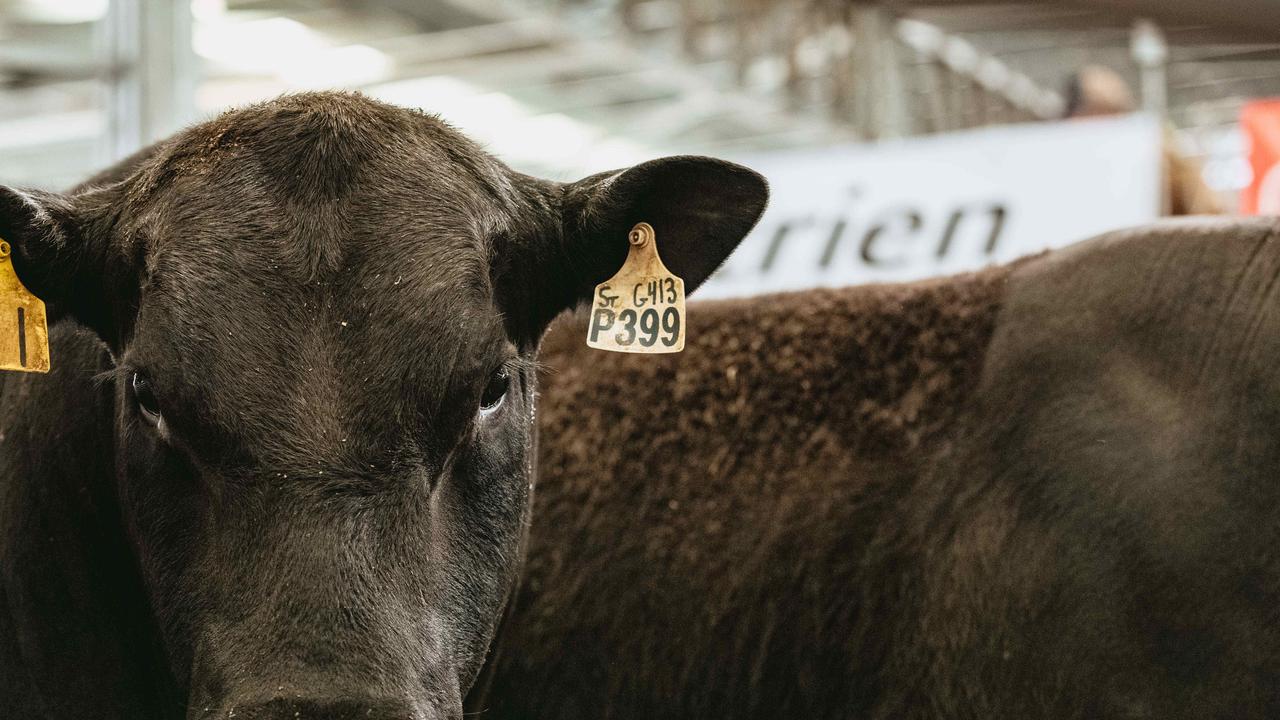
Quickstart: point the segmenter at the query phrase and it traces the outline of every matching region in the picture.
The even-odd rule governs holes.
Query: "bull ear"
[[[114,291],[118,289],[112,279],[119,277],[123,264],[110,249],[109,234],[102,219],[106,198],[96,191],[71,196],[37,191],[18,190],[0,186],[0,237],[11,244],[13,267],[22,283],[46,304],[50,324],[69,314],[96,332],[111,345],[118,341],[116,317],[119,305]]]
[[[511,275],[518,287],[514,294],[519,318],[524,321],[525,337],[536,338],[555,315],[588,299],[597,284],[610,278],[622,265],[628,253],[628,232],[638,222],[647,222],[655,229],[657,249],[666,267],[683,279],[687,293],[692,293],[730,254],[757,222],[768,200],[768,185],[761,175],[740,165],[707,157],[674,156],[645,162],[624,170],[602,173],[559,187],[560,228],[519,251]]]

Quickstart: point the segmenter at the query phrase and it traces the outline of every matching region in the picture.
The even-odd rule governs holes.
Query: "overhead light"
[[[365,89],[366,94],[382,101],[435,113],[467,135],[489,148],[493,153],[517,168],[551,168],[571,175],[628,165],[656,155],[641,145],[610,136],[601,128],[561,113],[542,113],[504,93],[488,90],[454,77],[435,76],[374,85]]]
[[[198,22],[209,22],[220,18],[225,15],[227,11],[226,0],[191,0],[191,11],[193,19]]]
[[[318,33],[300,22],[285,17],[274,17],[245,21],[231,21],[213,12],[206,21],[197,22],[193,38],[193,48],[198,55],[239,74],[277,77],[292,88],[307,88],[353,86],[383,80],[392,73],[395,64],[389,56],[371,47],[361,44],[333,47]]]
[[[14,16],[27,21],[51,24],[71,24],[93,22],[103,18],[108,10],[109,0],[17,0],[11,7],[10,11]]]
[[[257,20],[234,22],[220,19],[215,21],[197,23],[193,35],[193,48],[198,55],[240,73],[247,74],[272,75],[283,64],[293,63],[300,56],[309,56],[326,48],[321,38],[305,25],[289,18],[272,17]]]
[[[356,44],[314,52],[281,65],[277,72],[279,77],[292,86],[301,88],[348,87],[380,81],[391,75],[394,70],[394,62],[391,57],[367,45]]]
[[[105,113],[100,110],[84,110],[29,116],[0,121],[0,150],[15,150],[33,146],[55,145],[80,140],[89,140],[99,137],[106,132],[108,125]]]

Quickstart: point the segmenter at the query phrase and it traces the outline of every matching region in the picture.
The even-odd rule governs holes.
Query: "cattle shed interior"
[[[1062,114],[1067,76],[1085,64],[1106,64],[1128,80],[1144,109],[1166,118],[1177,129],[1184,151],[1202,161],[1205,181],[1229,203],[1250,178],[1237,116],[1246,100],[1280,94],[1280,6],[1259,0],[1166,0],[1018,2],[860,2],[849,0],[195,0],[2,0],[0,9],[0,181],[51,187],[66,186],[103,164],[194,120],[209,117],[223,109],[303,88],[353,88],[394,102],[438,111],[519,169],[564,177],[666,152],[736,153],[910,137],[989,125],[1046,121]]]
[[[0,718],[527,720],[1006,718],[1280,719],[1280,0],[0,0],[0,371],[0,487]]]

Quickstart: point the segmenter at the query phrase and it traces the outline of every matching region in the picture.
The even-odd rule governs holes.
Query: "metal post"
[[[192,45],[193,22],[190,2],[186,0],[145,0],[143,17],[143,45],[142,49],[144,142],[150,142],[169,135],[192,121],[195,116],[195,91],[200,69]]]
[[[898,48],[894,14],[882,6],[858,6],[853,9],[852,20],[859,86],[855,110],[859,129],[867,138],[884,138],[901,136],[907,133],[906,91]]]
[[[112,0],[103,27],[108,70],[104,78],[106,84],[109,132],[107,146],[108,160],[118,159],[190,122],[195,113],[194,96],[198,68],[192,47],[192,20],[189,3],[181,0]]]
[[[139,43],[136,37],[139,27],[139,0],[112,0],[101,26],[105,62],[102,80],[105,91],[105,103],[108,128],[103,157],[99,158],[100,163],[108,163],[125,156],[141,145],[142,139],[138,109],[141,104],[140,76],[136,71],[139,64]]]
[[[1136,21],[1131,32],[1131,54],[1140,71],[1141,79],[1141,102],[1143,110],[1155,115],[1163,120],[1168,113],[1167,80],[1168,46],[1163,33],[1154,22],[1144,19]]]
[[[883,138],[903,137],[913,131],[909,124],[910,114],[907,109],[908,101],[908,87],[903,74],[903,61],[898,36],[895,30],[896,18],[893,12],[883,6],[876,9],[878,57],[882,80],[880,89],[882,93],[880,106],[879,135]]]
[[[876,36],[875,9],[860,6],[854,8],[851,14],[851,24],[853,36],[854,69],[853,78],[855,85],[853,89],[853,122],[860,136],[865,139],[876,139],[879,130],[877,102],[880,96],[878,59],[876,50],[878,43]]]

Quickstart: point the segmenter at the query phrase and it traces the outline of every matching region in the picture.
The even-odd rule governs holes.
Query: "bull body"
[[[581,323],[554,331],[545,345],[541,469],[524,582],[468,707],[486,718],[1266,718],[1280,714],[1280,523],[1280,226],[1275,221],[1194,221],[1114,234],[1007,266],[955,278],[694,305],[685,353],[656,362],[596,354],[581,346]]]

